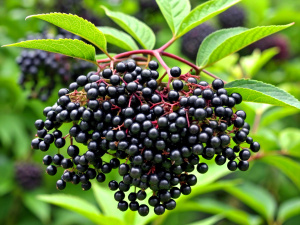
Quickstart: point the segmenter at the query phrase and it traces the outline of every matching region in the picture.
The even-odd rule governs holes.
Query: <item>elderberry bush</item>
[[[208,23],[204,23],[196,27],[184,35],[181,39],[181,52],[190,59],[192,60],[196,60],[198,50],[201,44],[206,37],[212,33],[216,31],[216,30],[213,26]]]
[[[246,14],[243,8],[236,6],[234,6],[228,9],[224,12],[218,15],[218,17],[220,24],[222,28],[228,28],[245,26],[246,18]]]
[[[15,165],[15,179],[17,183],[22,189],[27,190],[33,190],[41,186],[43,178],[43,170],[38,166],[32,163],[24,162],[20,162]]]
[[[24,89],[28,89],[31,91],[30,98],[38,98],[45,101],[50,97],[56,85],[60,87],[67,82],[68,83],[76,80],[77,74],[85,73],[90,70],[93,66],[91,63],[84,61],[70,58],[60,54],[51,53],[39,50],[23,50],[16,60],[21,72],[19,79],[19,83]],[[65,38],[74,38],[78,39],[79,37],[72,34],[61,29],[59,29],[59,34],[55,37],[56,39]],[[27,37],[31,40],[38,39],[47,39],[53,37],[45,32],[41,35],[31,35]]]
[[[155,214],[160,215],[167,210],[173,210],[176,206],[176,199],[183,195],[188,195],[192,192],[192,188],[197,182],[197,178],[193,173],[205,174],[210,168],[200,159],[214,160],[217,165],[222,165],[226,164],[229,170],[233,171],[237,170],[244,171],[248,170],[251,152],[259,152],[260,145],[249,136],[250,126],[245,121],[247,113],[242,110],[234,110],[234,107],[242,102],[242,96],[237,93],[228,94],[221,79],[216,79],[210,84],[189,73],[183,74],[178,66],[170,69],[172,90],[168,90],[157,72],[159,65],[156,61],[150,61],[147,67],[143,68],[136,65],[135,61],[130,60],[125,62],[118,62],[114,68],[105,68],[100,71],[78,76],[75,82],[71,83],[68,88],[59,89],[57,103],[52,107],[46,107],[43,112],[45,119],[36,120],[37,138],[32,140],[31,148],[47,152],[51,144],[60,149],[56,155],[45,155],[43,162],[49,175],[53,176],[60,170],[62,174],[56,185],[57,189],[62,190],[66,188],[67,183],[80,184],[84,191],[91,189],[91,180],[95,179],[101,183],[105,181],[107,176],[113,169],[117,169],[122,179],[118,182],[114,180],[108,182],[109,189],[115,192],[114,196],[119,210],[124,211],[128,210],[137,211],[142,217],[149,214],[149,206],[138,202],[147,199],[150,206],[154,207]],[[69,124],[69,134],[63,134],[59,129],[63,123]],[[110,155],[110,161],[103,160],[104,155]],[[136,191],[125,194],[133,186]],[[79,148],[77,143],[85,145],[85,149]],[[147,188],[153,191],[151,195],[146,193]],[[249,147],[241,147],[241,143],[246,143]]]
[[[262,51],[263,51],[270,48],[277,47],[279,51],[279,53],[273,57],[275,58],[273,59],[280,60],[286,60],[290,58],[290,51],[288,39],[281,35],[272,35],[258,41],[249,46],[250,51],[252,51],[255,49],[259,49]]]

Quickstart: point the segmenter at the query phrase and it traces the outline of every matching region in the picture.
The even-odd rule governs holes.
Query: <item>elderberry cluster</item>
[[[184,35],[181,39],[181,52],[190,59],[195,61],[197,56],[198,50],[203,41],[207,36],[216,31],[217,30],[213,26],[208,23],[202,23]]]
[[[74,59],[59,54],[51,53],[39,50],[23,50],[16,60],[17,64],[18,64],[21,71],[19,83],[23,88],[27,88],[31,90],[30,98],[38,98],[45,102],[50,96],[57,83],[60,87],[63,84],[76,80],[77,75],[84,73],[90,70],[93,66],[93,64],[86,61]],[[63,38],[77,38],[72,34],[64,31],[60,29],[56,39]],[[52,36],[46,33],[41,35],[32,35],[27,38],[29,39],[46,39]]]
[[[33,190],[41,186],[42,182],[43,172],[42,174],[42,169],[38,166],[32,163],[24,162],[20,162],[15,165],[15,179],[18,185],[25,190]]]
[[[241,27],[245,26],[246,20],[246,14],[243,8],[237,6],[233,6],[231,7],[222,13],[218,15],[218,17],[221,27],[224,28]]]
[[[119,182],[112,180],[108,185],[111,190],[115,192],[114,197],[118,204],[119,210],[124,211],[128,210],[137,211],[142,216],[146,216],[149,212],[149,206],[138,202],[148,198],[148,204],[154,208],[154,212],[159,215],[176,207],[175,199],[183,195],[189,195],[197,181],[197,177],[191,173],[196,169],[201,174],[208,172],[208,165],[200,160],[201,157],[208,160],[214,159],[217,165],[222,165],[226,163],[229,170],[234,171],[238,169],[245,172],[249,167],[248,160],[251,154],[249,149],[240,145],[245,141],[253,152],[259,151],[260,145],[248,136],[250,127],[245,121],[246,113],[241,110],[233,111],[233,107],[242,102],[242,96],[237,93],[228,94],[221,79],[214,80],[211,85],[204,81],[198,81],[199,77],[188,74],[181,74],[180,67],[173,67],[170,71],[170,81],[172,89],[159,78],[158,63],[154,61],[150,61],[147,68],[142,68],[136,65],[134,61],[118,62],[114,69],[107,68],[100,72],[91,72],[86,75],[81,75],[67,88],[58,91],[59,98],[56,105],[52,107],[46,107],[43,112],[46,117],[46,121],[36,120],[37,136],[31,143],[32,148],[47,151],[52,143],[60,150],[58,154],[45,156],[42,161],[47,167],[46,172],[50,175],[55,175],[59,166],[65,171],[55,185],[60,191],[66,187],[66,183],[81,184],[83,191],[91,188],[90,180],[95,178],[99,182],[104,182],[107,174],[116,168],[123,179]],[[63,135],[59,128],[64,122],[71,125],[68,134]],[[73,141],[86,145],[86,149],[80,149]],[[66,144],[66,139],[71,140],[66,150],[62,149]],[[133,185],[135,190],[124,196]],[[108,161],[102,157],[107,155],[112,158]],[[151,190],[152,194],[147,194],[146,189]]]

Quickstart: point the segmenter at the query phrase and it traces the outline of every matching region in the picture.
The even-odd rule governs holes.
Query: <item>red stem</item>
[[[159,52],[155,50],[154,49],[153,54],[157,59],[159,62],[163,67],[166,71],[169,76],[170,79],[172,77],[170,73],[170,69],[166,64],[162,58],[160,54],[160,52]]]
[[[169,47],[174,41],[176,41],[175,37],[172,37],[168,42],[156,50],[161,53],[163,52],[161,51],[163,51]]]
[[[206,70],[203,69],[202,71],[208,75],[216,79],[220,79],[220,78]],[[223,80],[223,81],[226,85],[227,82]]]
[[[172,39],[160,48],[156,50],[145,50],[145,49],[130,51],[118,54],[119,55],[114,56],[112,60],[109,58],[98,60],[96,61],[99,63],[103,63],[117,60],[119,58],[125,58],[135,54],[143,54],[152,55],[156,57],[160,64],[164,67],[167,72],[169,76],[170,79],[171,77],[170,72],[170,68],[168,67],[164,61],[161,56],[165,56],[176,60],[184,63],[189,66],[195,70],[198,75],[200,71],[202,71],[208,75],[216,79],[220,79],[217,76],[211,73],[206,70],[200,70],[198,66],[182,58],[170,53],[164,52],[162,51],[164,50],[170,46],[175,40],[175,38],[172,38]],[[137,59],[141,59],[145,60],[145,58],[144,57],[140,57]],[[169,82],[170,84],[170,80],[169,78]],[[225,80],[224,83],[226,83]]]
[[[200,70],[199,69],[196,65],[180,57],[170,53],[165,52],[161,52],[161,55],[172,58],[179,61],[184,63],[188,65],[194,69],[195,69],[196,73],[198,74]]]

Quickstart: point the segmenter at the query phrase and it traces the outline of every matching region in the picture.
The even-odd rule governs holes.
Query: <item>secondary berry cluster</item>
[[[27,190],[33,190],[41,186],[43,178],[42,168],[32,163],[26,162],[18,162],[15,166],[15,179],[17,183],[22,189]]]
[[[20,68],[21,72],[19,80],[19,84],[24,88],[31,90],[30,98],[38,98],[45,101],[50,97],[54,88],[57,83],[60,87],[67,82],[69,83],[76,80],[77,76],[90,70],[93,66],[90,62],[75,59],[62,55],[43,51],[39,50],[23,50],[16,60]],[[70,33],[66,32],[61,29],[55,39],[64,38],[76,38],[76,36]],[[40,35],[31,35],[27,38],[32,40],[37,39],[46,39],[52,36],[49,34],[45,33]]]
[[[46,152],[52,143],[60,150],[54,155],[47,155],[43,158],[43,162],[47,167],[46,172],[50,175],[55,175],[59,167],[64,170],[61,177],[56,184],[57,189],[61,190],[65,188],[67,183],[80,184],[83,190],[88,190],[92,187],[90,180],[95,179],[100,183],[106,181],[106,174],[110,173],[113,169],[117,169],[122,178],[120,182],[113,180],[108,183],[109,188],[115,192],[114,197],[118,204],[119,210],[124,211],[128,210],[137,211],[142,216],[146,216],[149,212],[149,206],[138,202],[148,198],[148,204],[154,208],[154,212],[159,215],[176,207],[175,199],[183,195],[189,195],[198,178],[192,173],[196,170],[202,174],[208,172],[208,165],[200,159],[214,160],[218,166],[226,163],[229,170],[233,171],[237,170],[246,171],[249,167],[250,150],[257,153],[261,146],[249,136],[250,125],[245,122],[246,114],[243,110],[234,110],[235,105],[240,104],[243,98],[237,93],[228,94],[221,79],[215,79],[210,86],[206,81],[199,81],[199,77],[189,74],[182,74],[180,67],[173,67],[170,72],[169,84],[165,84],[157,71],[159,64],[155,61],[151,61],[142,69],[134,61],[120,62],[113,68],[106,68],[101,71],[78,76],[76,82],[71,83],[68,89],[64,88],[58,91],[59,97],[55,105],[44,109],[45,120],[38,120],[34,123],[37,130],[37,138],[32,141],[31,145],[33,149],[38,149]],[[59,128],[64,122],[71,125],[68,134],[63,135]],[[80,149],[76,143],[84,144],[86,149]],[[249,148],[240,146],[246,142]],[[62,149],[68,143],[66,150]],[[125,192],[130,193],[126,197]]]

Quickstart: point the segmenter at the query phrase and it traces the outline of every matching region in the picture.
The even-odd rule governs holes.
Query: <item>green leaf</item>
[[[111,192],[109,189],[101,187],[96,181],[93,181],[92,184],[93,188],[92,189],[96,200],[101,210],[105,216],[109,216],[114,217],[118,219],[122,220],[124,215],[120,210],[116,210],[116,204],[115,204],[113,196],[112,197]]]
[[[75,212],[80,214],[86,217],[96,224],[104,225],[111,224],[123,224],[122,221],[118,220],[117,218],[104,216],[100,214],[100,211],[95,206],[91,204],[87,201],[80,198],[76,196],[67,195],[63,194],[53,194],[51,195],[39,195],[38,198],[39,200],[59,206]]]
[[[106,40],[104,35],[100,30],[95,27],[95,25],[88,21],[76,15],[61,13],[50,13],[48,14],[40,14],[28,16],[26,19],[31,18],[38,18],[46,21],[64,29],[85,39],[92,43],[96,46],[101,50],[106,53]]]
[[[262,53],[260,50],[256,49],[253,51],[252,55],[246,56],[241,58],[240,60],[240,64],[243,69],[247,75],[248,77],[252,77],[267,63],[276,55],[279,53],[279,49],[275,47],[264,50]]]
[[[193,201],[186,202],[183,204],[177,204],[177,207],[172,211],[175,213],[179,211],[198,211],[213,214],[220,214],[230,220],[236,224],[240,224],[244,225],[249,224],[249,225],[260,224],[261,220],[258,216],[254,216],[249,214],[244,211],[237,209],[234,208],[227,204],[222,203],[210,198],[210,199],[205,198],[201,198],[196,202],[191,202]]]
[[[225,40],[233,36],[241,33],[246,30],[248,29],[246,28],[241,27],[237,27],[235,28],[225,29],[219,30],[213,33],[206,37],[200,46],[199,51],[198,49],[197,57],[196,61],[198,65],[201,65],[201,63],[206,61],[207,59],[217,47],[217,46],[221,45],[224,41]]]
[[[160,9],[170,28],[174,35],[177,31],[183,19],[189,14],[191,7],[189,0],[171,0],[173,1],[167,0],[156,0],[157,3]]]
[[[241,0],[214,0],[203,3],[194,9],[184,18],[179,27],[177,32],[176,33],[176,38],[180,37],[195,27],[213,17],[219,14],[240,1]]]
[[[213,44],[210,48],[210,55],[201,55],[206,53],[201,51],[201,46],[197,55],[202,57],[197,59],[197,64],[200,68],[204,68],[209,66],[223,58],[253,43],[254,42],[272,34],[287,28],[293,25],[293,23],[290,24],[274,26],[276,25],[269,26],[265,26],[257,27],[250,29],[248,29],[235,35],[231,36],[230,35],[220,43]],[[230,28],[228,32],[232,32]]]
[[[300,102],[294,97],[288,93],[283,90],[276,87],[270,84],[267,84],[260,81],[244,79],[240,79],[242,80],[237,80],[226,84],[225,87],[229,94],[236,92],[242,95],[244,101],[269,104],[279,106],[287,106],[294,107],[300,109]]]
[[[224,190],[236,197],[254,210],[258,213],[262,215],[265,219],[270,220],[274,218],[276,207],[276,202],[272,195],[271,195],[265,190],[258,186],[246,182],[238,186],[227,188],[225,186]]]
[[[131,36],[130,36],[126,33],[114,28],[110,27],[97,27],[99,30],[103,32],[108,43],[109,43],[124,49],[130,51],[139,49],[139,48]]]
[[[272,108],[264,113],[263,114],[260,124],[260,125],[264,127],[269,125],[273,123],[275,118],[278,120],[282,119],[280,118],[285,118],[285,117],[299,113],[299,110],[295,108],[290,108],[276,107],[272,107]]]
[[[107,59],[107,55],[105,54],[98,54],[95,56],[96,60]],[[114,53],[110,53],[110,56],[113,57],[118,54]]]
[[[114,12],[102,6],[102,7],[105,11],[106,15],[109,17],[123,29],[131,35],[143,48],[148,49],[153,49],[153,48],[155,44],[155,36],[152,30],[145,24],[137,19],[133,17],[120,12]]]
[[[260,160],[266,163],[276,167],[288,177],[292,180],[295,185],[300,189],[300,177],[298,173],[295,171],[300,171],[300,164],[289,158],[282,156],[269,156],[265,157],[262,157]]]
[[[287,128],[280,132],[279,139],[281,150],[286,152],[290,155],[300,157],[300,150],[299,152],[300,146],[300,138],[299,140],[300,134],[300,129],[294,128]]]
[[[199,221],[188,224],[189,225],[210,225],[215,224],[220,220],[224,218],[224,216],[220,215],[216,215],[211,217],[210,217]]]
[[[23,202],[26,207],[34,214],[45,224],[49,223],[50,219],[51,212],[50,205],[49,205],[46,203],[38,200],[34,194],[29,192],[23,195]]]
[[[280,221],[280,225],[281,224],[285,221],[292,217],[300,214],[300,198],[296,198],[294,199],[293,199],[286,201],[280,205],[278,212],[278,220]]]
[[[95,50],[93,46],[85,43],[83,41],[70,39],[60,39],[56,40],[50,39],[44,39],[40,40],[33,40],[23,41],[18,43],[2,46],[3,47],[20,47],[27,48],[38,49],[55,53],[57,53],[84,60],[89,61],[97,65],[96,61],[95,60]]]

